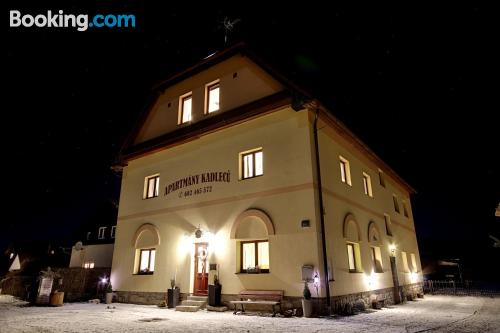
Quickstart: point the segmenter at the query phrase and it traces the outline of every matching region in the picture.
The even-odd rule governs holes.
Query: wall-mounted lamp
[[[315,286],[319,286],[320,282],[320,278],[318,272],[316,272],[313,278],[313,283],[314,281]]]
[[[394,257],[396,253],[396,248],[395,244],[391,244],[390,243],[389,248],[391,255],[392,256]]]
[[[200,225],[196,228],[195,233],[195,237],[199,239],[200,238],[202,237],[203,233],[200,227]]]

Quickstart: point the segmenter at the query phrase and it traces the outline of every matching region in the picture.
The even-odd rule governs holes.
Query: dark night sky
[[[156,6],[124,0],[120,5],[101,4],[89,6],[39,4],[35,6],[17,2],[9,7],[31,14],[63,8],[66,13],[131,13],[137,16],[137,29],[123,31],[103,30],[88,32],[42,29],[13,29],[8,27],[8,12],[4,13],[7,36],[2,78],[5,88],[2,128],[4,139],[4,187],[7,201],[0,240],[0,246],[19,240],[59,239],[72,243],[74,231],[91,216],[102,202],[118,199],[120,179],[109,170],[121,144],[141,111],[153,84],[225,46],[222,22],[225,16],[241,19],[231,36],[231,41],[246,40],[266,59],[296,81],[309,87],[363,140],[419,192],[412,200],[421,253],[463,257],[465,245],[479,244],[476,249],[492,248],[487,234],[500,235],[500,219],[492,215],[500,200],[500,131],[498,93],[498,36],[491,8],[466,6],[398,8],[390,7],[340,8],[307,2],[307,6],[263,7],[257,4],[239,9],[226,7],[194,9]]]

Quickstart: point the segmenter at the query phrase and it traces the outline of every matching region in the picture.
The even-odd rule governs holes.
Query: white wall
[[[113,254],[114,244],[99,244],[95,245],[88,245],[84,246],[82,250],[78,251],[73,247],[71,255],[70,263],[69,267],[83,267],[85,262],[94,262],[94,267],[111,267]]]

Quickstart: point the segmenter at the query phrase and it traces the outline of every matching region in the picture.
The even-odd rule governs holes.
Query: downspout
[[[324,275],[324,283],[326,291],[327,305],[328,311],[330,311],[330,291],[328,271],[328,265],[325,230],[324,210],[321,175],[321,172],[319,150],[318,131],[317,125],[319,116],[319,109],[317,106],[315,113],[314,123],[313,127],[315,151],[317,182],[319,204],[320,216],[321,237],[322,241],[322,247]]]

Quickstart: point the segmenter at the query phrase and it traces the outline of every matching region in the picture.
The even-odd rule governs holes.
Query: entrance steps
[[[186,312],[195,312],[202,308],[205,308],[208,302],[208,297],[206,296],[188,296],[187,300],[182,301],[181,305],[176,306],[175,310],[177,311]]]

